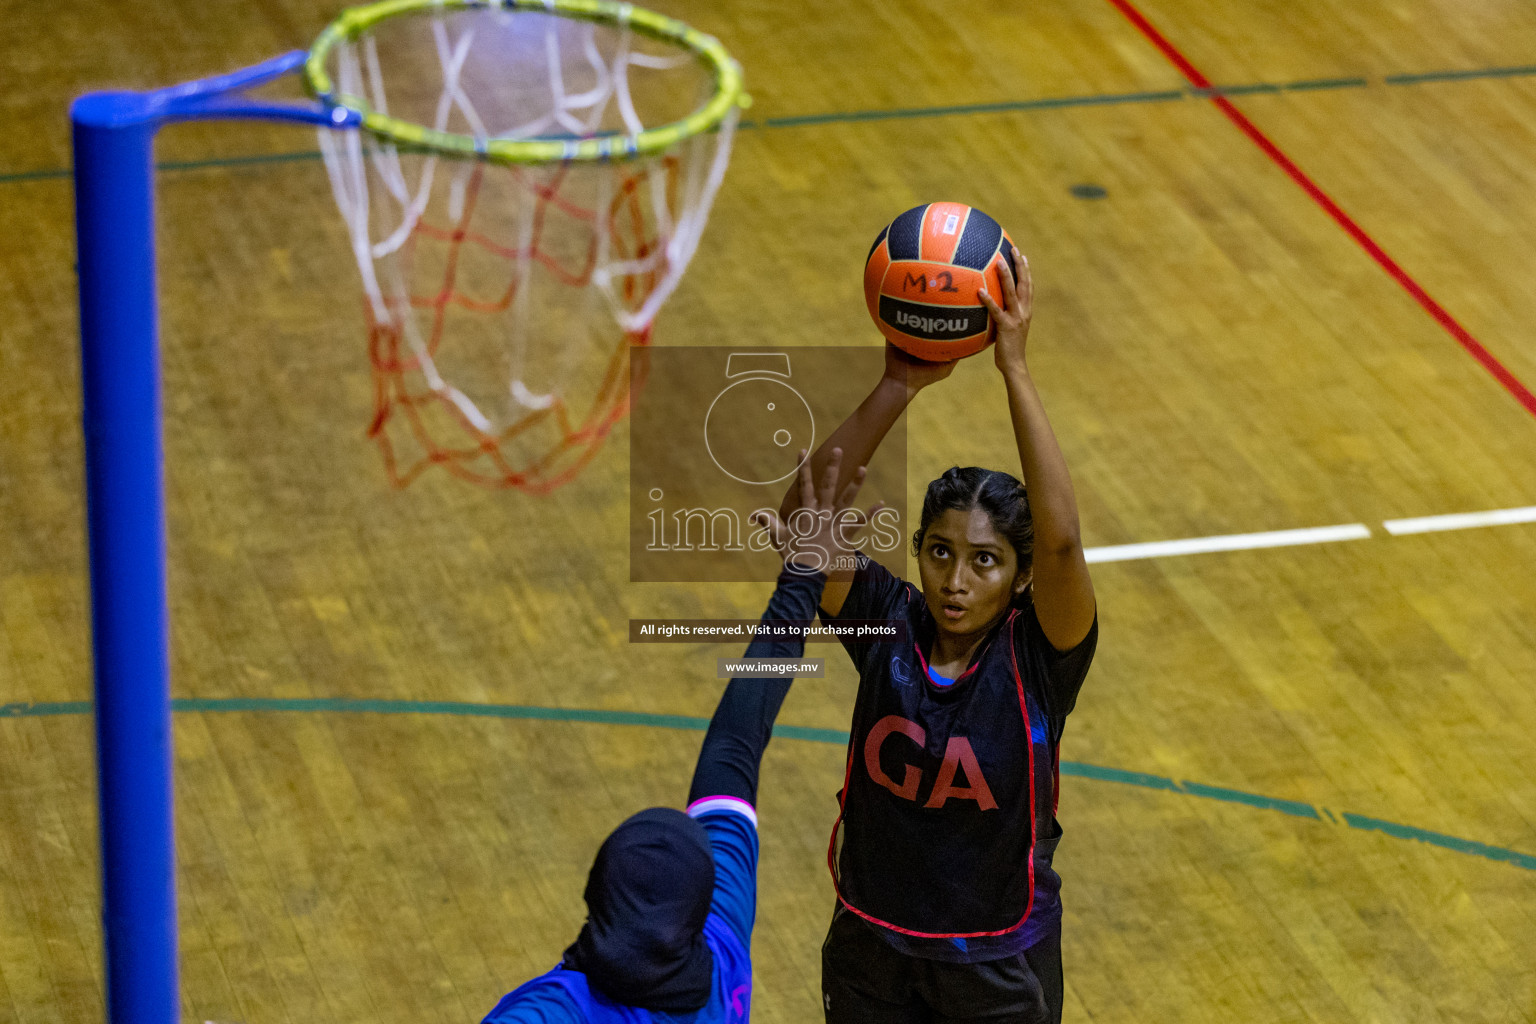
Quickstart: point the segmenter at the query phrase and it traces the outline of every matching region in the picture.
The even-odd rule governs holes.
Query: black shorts
[[[960,1024],[971,1021],[992,1024],[1060,1024],[1063,994],[1059,928],[1020,955],[970,964],[957,964],[912,957],[895,950],[868,924],[839,906],[823,946],[822,989],[826,1024]]]

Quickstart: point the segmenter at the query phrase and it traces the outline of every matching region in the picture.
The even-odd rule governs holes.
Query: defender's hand
[[[854,552],[852,542],[884,504],[879,502],[863,513],[852,507],[866,475],[866,467],[860,465],[840,495],[836,493],[842,454],[841,448],[833,448],[819,487],[814,482],[809,460],[802,450],[799,474],[799,504],[786,523],[770,510],[762,510],[752,515],[752,521],[766,531],[773,546],[784,558],[786,565],[802,571],[827,573],[843,567],[838,564],[843,558],[852,559]]]

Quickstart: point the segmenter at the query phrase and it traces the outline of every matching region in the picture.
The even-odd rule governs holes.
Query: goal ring
[[[686,139],[718,128],[734,108],[750,106],[750,97],[743,91],[741,68],[718,40],[681,22],[640,7],[611,0],[382,0],[346,10],[318,36],[303,65],[306,89],[334,115],[337,110],[355,112],[361,119],[361,129],[405,148],[476,158],[499,164],[526,165],[574,161],[588,162],[629,159],[664,152]],[[579,139],[499,139],[439,131],[379,113],[362,97],[338,93],[324,65],[335,45],[355,39],[388,18],[419,13],[438,13],[454,10],[526,10],[625,27],[689,50],[709,67],[715,78],[715,93],[706,104],[683,119],[636,133],[612,132]]]

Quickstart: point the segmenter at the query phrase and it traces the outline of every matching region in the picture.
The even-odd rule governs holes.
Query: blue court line
[[[1208,89],[1184,88],[1173,90],[1073,96],[974,104],[836,112],[742,120],[739,126],[743,130],[813,126],[840,123],[971,115],[1171,101],[1195,98],[1272,94],[1366,87],[1371,83],[1365,76],[1300,80],[1295,82],[1218,85]],[[1379,79],[1384,85],[1392,86],[1536,76],[1536,65],[1517,66],[1388,75]],[[320,160],[318,149],[292,152],[248,155],[189,161],[157,162],[158,171],[180,171]],[[0,173],[0,185],[70,178],[71,170],[56,168]]]
[[[386,714],[423,714],[639,726],[705,732],[709,718],[625,711],[459,702],[328,698],[194,698],[171,700],[175,712],[326,712]],[[1505,848],[1348,812],[1336,813],[1324,807],[1158,775],[1069,761],[1060,764],[1060,774],[1216,800],[1336,824],[1363,831],[1373,831],[1536,871],[1536,856]],[[0,703],[0,718],[48,717],[89,714],[90,701]],[[772,730],[775,737],[845,746],[850,736],[847,731],[780,724]]]

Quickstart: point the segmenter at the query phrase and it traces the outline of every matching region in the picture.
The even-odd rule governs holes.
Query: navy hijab
[[[627,819],[604,841],[595,858],[584,894],[589,916],[577,939],[564,953],[563,967],[583,972],[591,984],[616,1003],[663,1012],[688,1012],[707,1004],[712,987],[713,955],[705,943],[703,929],[710,910],[714,883],[714,862],[707,833],[700,823],[677,809],[650,808]]]

